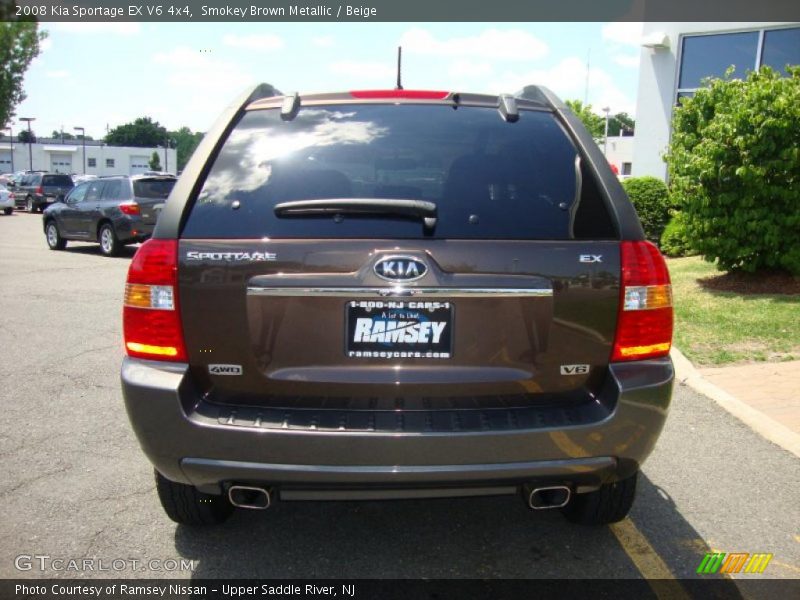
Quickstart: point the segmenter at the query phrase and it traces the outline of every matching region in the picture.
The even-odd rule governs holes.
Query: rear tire
[[[7,215],[11,215],[13,212],[13,208],[5,208],[4,210],[4,214]]]
[[[628,514],[634,502],[638,472],[627,478],[614,483],[602,485],[600,489],[590,493],[574,495],[570,502],[562,510],[563,514],[569,521],[584,525],[605,525],[623,520]]]
[[[28,214],[29,213],[35,213],[36,211],[33,201],[32,197],[29,196],[26,201],[26,206]]]
[[[48,247],[52,250],[62,250],[66,247],[67,241],[63,238],[61,236],[56,223],[52,219],[46,224],[45,230]]]
[[[226,497],[202,493],[192,486],[170,481],[155,470],[156,487],[161,504],[165,512],[170,519],[177,523],[189,526],[204,526],[220,524],[229,518],[234,509]]]
[[[113,226],[109,223],[106,223],[101,226],[98,237],[102,254],[106,256],[114,256],[118,255],[121,249],[122,245],[119,241],[115,233]]]

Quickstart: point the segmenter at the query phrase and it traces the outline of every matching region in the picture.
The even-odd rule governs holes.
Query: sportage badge
[[[413,257],[409,256],[387,256],[377,261],[373,268],[376,275],[384,280],[396,282],[408,282],[417,280],[421,278],[426,274],[428,269],[424,262]]]

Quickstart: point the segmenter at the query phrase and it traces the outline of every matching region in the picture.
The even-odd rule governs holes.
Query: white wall
[[[616,167],[620,176],[623,176],[623,163],[633,163],[633,151],[635,136],[621,136],[617,137],[609,136],[607,146],[604,143],[602,139],[598,142],[601,151],[605,149],[608,162]]]
[[[165,162],[164,149],[105,146],[96,146],[86,145],[87,166],[86,173],[101,176],[123,174],[132,174],[141,170],[131,169],[131,157],[146,157],[148,162],[154,150],[158,152],[161,164],[161,169],[165,171]],[[71,155],[72,173],[83,174],[83,149],[81,144],[73,142],[62,144],[56,143],[37,143],[31,145],[32,163],[32,170],[51,170],[52,154],[66,154]],[[29,170],[30,166],[28,144],[15,142],[13,145],[14,171]],[[7,139],[0,142],[0,173],[12,172],[7,160],[10,146]],[[168,168],[170,172],[175,173],[177,169],[177,155],[175,149],[169,149]],[[89,167],[89,158],[95,158],[96,167]],[[113,167],[106,164],[106,159],[112,159],[114,163]]]
[[[670,140],[670,125],[677,87],[678,65],[677,59],[681,34],[697,34],[717,32],[750,30],[793,24],[788,22],[742,22],[720,23],[688,22],[684,23],[666,22],[644,22],[643,37],[655,32],[664,32],[669,38],[669,49],[656,49],[642,48],[636,114],[636,132],[633,153],[633,176],[650,175],[666,179],[666,166],[662,158]]]

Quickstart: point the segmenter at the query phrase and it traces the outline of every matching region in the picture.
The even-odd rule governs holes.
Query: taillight
[[[125,292],[123,314],[123,327],[125,347],[128,355],[134,357],[182,362],[187,361],[179,310],[177,288],[177,241],[150,239],[137,250],[129,268]]]
[[[664,259],[655,245],[645,241],[622,241],[621,246],[621,262],[620,301],[616,334],[611,360],[618,361],[637,360],[665,356],[670,352],[673,329],[672,295],[669,274]]]
[[[39,195],[43,194],[43,190],[42,186],[38,186],[35,191],[35,193]]]
[[[401,90],[393,89],[391,90],[358,90],[349,92],[352,97],[362,99],[387,99],[395,98],[418,99],[427,99],[434,100],[446,98],[450,93],[446,91],[412,90]]]
[[[119,208],[124,214],[131,215],[140,215],[140,207],[136,202],[132,201],[127,201],[119,204]]]

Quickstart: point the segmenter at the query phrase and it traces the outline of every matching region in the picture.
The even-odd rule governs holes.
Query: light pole
[[[83,174],[86,175],[86,165],[85,142],[86,141],[85,134],[85,128],[76,126],[73,129],[81,132],[82,143],[83,165]]]
[[[168,164],[168,152],[170,145],[171,141],[169,137],[167,137],[165,141],[165,147],[164,145],[165,153],[165,162],[164,171],[165,173],[169,173]]]
[[[10,151],[11,167],[11,174],[15,173],[14,172],[14,158],[13,135],[13,131],[12,126],[8,125],[10,126],[4,128],[4,130],[8,130],[9,134]]]
[[[605,114],[605,118],[604,141],[604,156],[607,156],[608,135],[609,121],[609,117],[610,107],[605,107],[602,109]]]
[[[37,119],[35,118],[21,118],[18,120],[27,122],[28,134],[29,134],[28,138],[29,154],[29,170],[33,172],[32,165],[32,143],[33,137],[31,129],[31,122]]]

